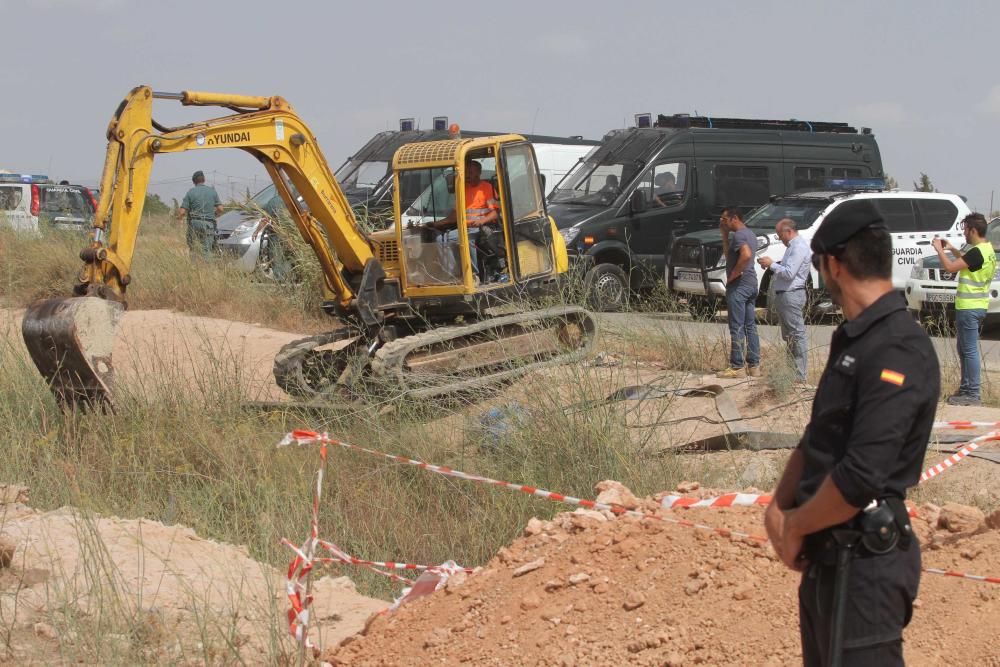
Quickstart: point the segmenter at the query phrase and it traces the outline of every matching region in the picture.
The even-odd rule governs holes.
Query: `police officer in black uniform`
[[[907,489],[918,482],[940,391],[939,363],[929,338],[907,312],[905,302],[891,284],[892,240],[872,202],[854,199],[840,204],[824,221],[811,242],[814,264],[846,320],[833,334],[829,358],[816,391],[810,422],[789,460],[764,519],[774,549],[786,565],[803,573],[798,594],[803,661],[807,665],[902,665],[902,630],[909,622],[920,579],[921,555],[903,502]]]

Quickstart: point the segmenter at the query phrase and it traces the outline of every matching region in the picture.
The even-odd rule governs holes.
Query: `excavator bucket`
[[[92,297],[48,299],[34,303],[27,309],[22,322],[22,335],[33,362],[46,379],[60,403],[65,407],[106,410],[113,409],[112,392],[114,373],[111,357],[117,329],[124,305],[118,302]]]

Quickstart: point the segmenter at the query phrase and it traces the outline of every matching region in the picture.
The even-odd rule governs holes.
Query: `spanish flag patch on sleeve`
[[[888,369],[883,369],[880,376],[880,379],[885,382],[893,384],[898,386],[902,386],[905,380],[905,375],[896,371]]]

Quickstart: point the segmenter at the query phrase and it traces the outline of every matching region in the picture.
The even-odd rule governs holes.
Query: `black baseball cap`
[[[826,217],[813,237],[810,245],[813,253],[820,254],[831,253],[835,248],[842,247],[855,234],[867,228],[887,228],[882,216],[871,200],[863,199],[855,199],[843,203],[835,207],[831,213]]]

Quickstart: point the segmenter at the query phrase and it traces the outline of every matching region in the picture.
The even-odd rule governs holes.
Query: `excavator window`
[[[416,286],[454,285],[462,282],[461,265],[458,244],[447,241],[447,236],[431,224],[447,217],[454,209],[454,189],[449,187],[449,177],[453,177],[453,171],[450,167],[406,170],[400,173],[399,180],[400,207],[402,212],[401,248],[408,284]]]

